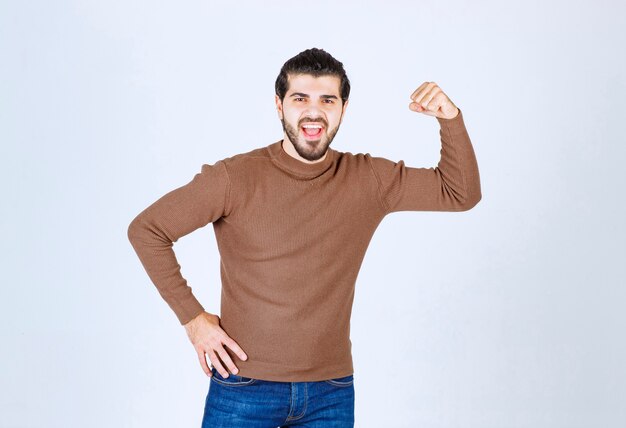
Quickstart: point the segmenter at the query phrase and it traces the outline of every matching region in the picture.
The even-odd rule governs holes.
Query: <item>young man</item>
[[[479,173],[475,155],[460,111],[435,82],[424,82],[411,95],[410,110],[435,117],[440,123],[441,159],[436,168],[414,168],[380,157],[340,152],[329,147],[338,130],[348,103],[350,84],[342,64],[323,50],[314,48],[299,53],[284,64],[276,81],[276,108],[284,130],[284,138],[274,143],[203,166],[189,183],[162,196],[132,220],[127,234],[150,278],[186,330],[204,371],[211,379],[202,426],[219,427],[333,426],[350,427],[354,425],[354,382],[349,330],[357,274],[375,229],[387,214],[399,211],[467,211],[481,200]],[[212,222],[221,258],[221,316],[205,312],[182,276],[172,248],[174,241]]]

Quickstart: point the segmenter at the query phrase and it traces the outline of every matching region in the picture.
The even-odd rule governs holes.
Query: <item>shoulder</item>
[[[335,151],[335,155],[337,160],[338,165],[351,168],[366,168],[369,170],[375,169],[379,165],[394,164],[395,162],[383,157],[373,155],[368,152],[364,153],[358,153]]]
[[[270,160],[270,156],[267,147],[259,147],[246,152],[240,153],[221,159],[219,162],[225,166],[227,170],[235,170],[243,168],[247,168],[253,165],[266,162]]]
[[[338,163],[347,165],[352,166],[367,165],[370,161],[372,157],[370,153],[358,153],[346,152],[335,150],[335,157]]]

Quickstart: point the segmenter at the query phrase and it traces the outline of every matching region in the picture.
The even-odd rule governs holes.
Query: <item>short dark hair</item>
[[[322,49],[312,48],[301,52],[287,61],[282,67],[275,83],[275,91],[282,103],[288,89],[288,76],[291,74],[309,74],[316,77],[329,75],[339,77],[341,81],[340,86],[340,95],[342,99],[342,106],[348,100],[350,89],[350,83],[342,63],[327,52]]]

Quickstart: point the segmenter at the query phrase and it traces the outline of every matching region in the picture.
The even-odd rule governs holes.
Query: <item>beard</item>
[[[303,138],[300,138],[300,128],[297,129],[292,126],[283,119],[281,119],[283,129],[292,143],[297,153],[303,158],[310,161],[316,161],[323,157],[339,129],[340,124],[328,133],[326,125],[323,121],[324,129],[322,135],[319,140],[311,140],[309,141]],[[303,122],[316,122],[309,120],[303,120]]]

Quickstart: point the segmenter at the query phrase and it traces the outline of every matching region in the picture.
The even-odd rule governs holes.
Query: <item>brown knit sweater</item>
[[[460,111],[454,119],[440,119],[441,159],[436,168],[415,168],[380,157],[340,152],[330,148],[323,161],[309,165],[292,157],[283,150],[281,141],[209,164],[204,164],[190,182],[164,195],[138,215],[129,225],[128,236],[149,277],[183,325],[204,310],[183,277],[173,249],[173,242],[212,221],[221,259],[221,326],[245,351],[249,359],[242,361],[226,347],[241,376],[285,382],[324,380],[353,374],[350,334],[350,320],[357,276],[368,245],[377,227],[386,214],[398,211],[465,211],[475,206],[481,198],[479,171],[470,139]]]

